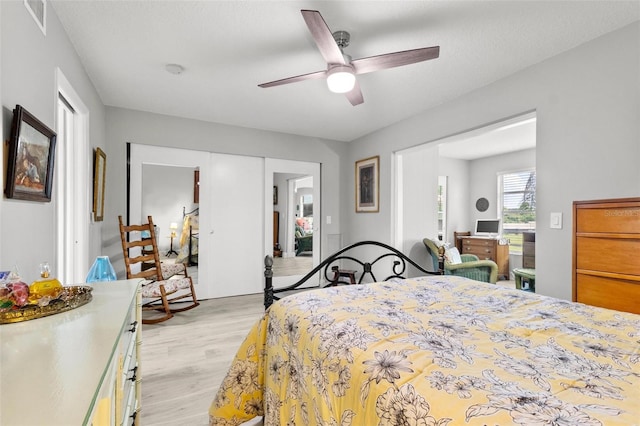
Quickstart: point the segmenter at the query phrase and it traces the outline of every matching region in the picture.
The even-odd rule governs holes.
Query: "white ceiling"
[[[499,155],[529,149],[536,147],[536,113],[529,113],[523,115],[468,131],[461,134],[451,136],[438,141],[439,155],[443,157],[467,160],[472,160]]]
[[[640,19],[640,1],[432,1],[183,1],[100,1],[50,0],[77,51],[104,104],[114,106],[246,127],[345,141],[350,141],[460,96],[599,36]],[[332,31],[345,30],[351,32],[351,44],[345,51],[355,59],[401,50],[440,45],[440,59],[358,76],[365,103],[354,108],[343,96],[329,92],[323,79],[264,89],[257,84],[325,69],[325,64],[300,14],[300,9],[319,10]],[[186,69],[181,75],[172,75],[165,71],[165,64],[178,63]]]

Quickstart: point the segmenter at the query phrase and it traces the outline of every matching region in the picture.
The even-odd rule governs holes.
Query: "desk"
[[[498,266],[498,276],[508,280],[509,274],[509,244],[501,244],[499,239],[487,237],[467,236],[461,238],[461,246],[462,250],[459,250],[461,254],[472,254],[476,256],[481,260],[493,260]]]

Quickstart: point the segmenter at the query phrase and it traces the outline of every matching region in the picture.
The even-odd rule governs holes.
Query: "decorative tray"
[[[34,305],[27,305],[20,308],[14,308],[0,313],[0,324],[6,324],[30,320],[56,314],[74,309],[88,303],[92,300],[92,286],[67,286],[57,298],[50,301],[48,305],[44,306]]]

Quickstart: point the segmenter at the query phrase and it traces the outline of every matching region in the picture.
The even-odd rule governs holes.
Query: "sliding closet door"
[[[211,154],[210,181],[212,206],[211,211],[211,229],[207,239],[210,249],[211,256],[199,264],[206,263],[211,275],[210,290],[211,297],[222,297],[258,293],[262,292],[263,286],[262,266],[264,230],[264,159],[260,158],[225,154]]]

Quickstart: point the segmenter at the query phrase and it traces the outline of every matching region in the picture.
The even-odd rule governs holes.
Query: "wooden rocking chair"
[[[173,317],[174,313],[189,310],[199,305],[196,296],[193,283],[185,264],[162,264],[159,259],[159,254],[156,242],[155,228],[151,216],[148,216],[148,223],[139,225],[123,225],[122,216],[118,216],[119,225],[127,279],[140,278],[146,280],[142,285],[143,311],[151,310],[162,313],[162,315],[142,320],[143,324],[152,324],[168,320]],[[189,303],[188,305],[172,309],[171,305],[176,303]],[[140,265],[140,272],[133,273],[131,268],[136,265]],[[140,239],[131,238],[131,233],[137,232]],[[168,295],[174,295],[170,299]]]

